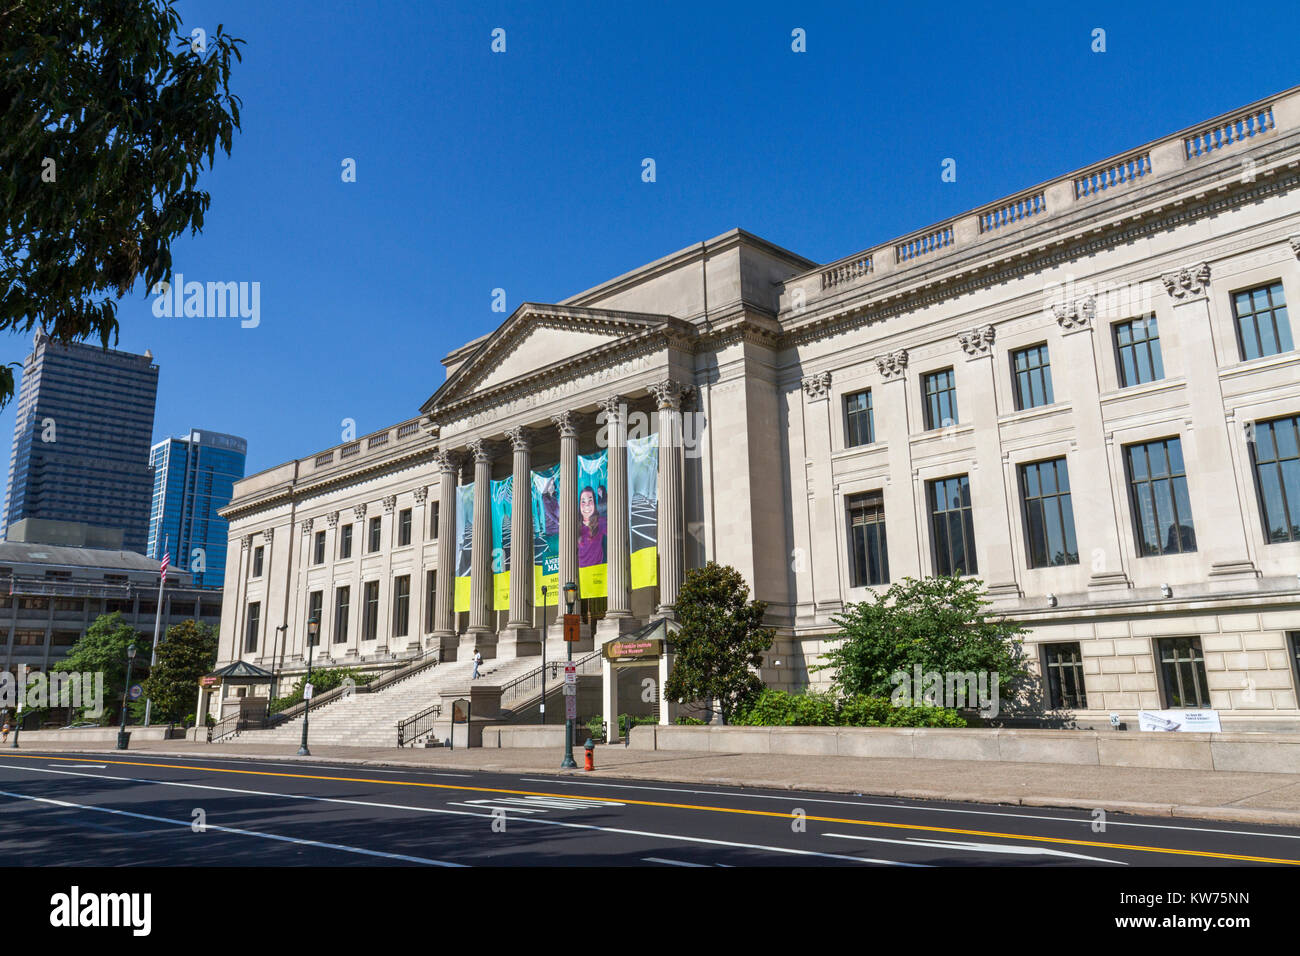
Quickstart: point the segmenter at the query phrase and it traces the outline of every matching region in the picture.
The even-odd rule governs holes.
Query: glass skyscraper
[[[243,438],[209,431],[191,430],[188,436],[167,439],[154,445],[149,456],[154,478],[147,556],[162,560],[165,545],[169,546],[172,566],[191,572],[195,587],[221,587],[223,583],[227,548],[228,524],[217,512],[231,502],[234,483],[245,476],[246,442]]]
[[[33,352],[23,364],[3,519],[5,529],[26,518],[80,523],[96,527],[122,530],[124,550],[145,552],[152,480],[149,463],[159,370],[150,352],[140,355],[84,344],[58,345],[38,330]]]

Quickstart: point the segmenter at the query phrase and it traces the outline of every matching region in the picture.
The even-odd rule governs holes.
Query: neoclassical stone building
[[[779,638],[762,677],[789,689],[827,679],[810,673],[843,607],[909,575],[977,574],[999,609],[1025,622],[1048,703],[1089,724],[1144,709],[1213,707],[1237,729],[1300,729],[1300,360],[1287,304],[1300,298],[1300,87],[825,266],[739,230],[688,247],[557,304],[522,303],[495,332],[456,348],[443,359],[447,377],[410,421],[242,480],[228,509],[232,535],[220,662],[243,659],[287,673],[302,669],[306,619],[317,612],[323,625],[317,656],[375,667],[427,652],[506,658],[539,654],[541,628],[555,625],[555,582],[584,580],[583,621],[598,644],[672,608],[684,571],[712,559],[738,568],[764,601]],[[553,511],[538,492],[501,497],[498,489],[544,488],[548,475],[559,480]],[[508,538],[537,542],[528,560],[512,560]],[[649,434],[658,465],[648,483],[642,455]],[[603,562],[599,577],[584,576],[593,555]],[[538,608],[544,572],[551,607]],[[547,546],[559,566],[542,571]]]

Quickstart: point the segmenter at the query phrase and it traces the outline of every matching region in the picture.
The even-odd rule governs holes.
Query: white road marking
[[[51,764],[47,766],[56,767],[81,768],[88,768],[105,769],[107,765],[101,764]]]
[[[854,835],[826,833],[822,836],[828,837],[929,848],[1020,855],[1044,855],[1064,857],[1127,866],[1127,862],[1102,858],[1050,848],[983,843],[963,841],[936,840],[921,838],[902,840]]]
[[[460,867],[464,865],[419,857],[373,850],[345,845],[222,826],[206,822],[203,828],[236,835],[249,836],[307,846],[313,846],[372,856],[418,863],[441,867]],[[0,795],[59,807],[98,812],[184,827],[191,830],[193,820],[179,820],[106,807],[100,807],[0,790]]]
[[[654,857],[641,858],[643,862],[649,862],[682,867],[703,868],[709,868],[708,864],[680,861]]]
[[[491,820],[492,814],[465,811],[300,794],[280,793],[146,778],[83,773],[0,763],[0,767],[28,770],[32,772],[166,786],[286,799],[360,806],[444,815],[469,816]],[[774,846],[601,826],[563,821],[524,818],[515,822],[574,829],[647,837],[655,839],[757,850],[793,855],[910,868],[929,868],[929,865]]]
[[[791,791],[789,795],[758,794],[731,790],[697,790],[693,789],[605,783],[562,777],[553,779],[531,778],[517,778],[524,782],[559,784],[625,790],[638,790],[697,795],[730,796],[749,799],[835,805],[952,814],[1007,817],[1016,819],[1079,824],[1091,824],[1091,818],[1058,817],[987,810],[918,806],[907,804],[817,798],[804,796],[808,791]],[[1300,839],[1300,833],[1278,833],[1127,821],[1120,821],[1107,818],[1107,827],[1129,827],[1271,838]],[[921,798],[897,798],[902,801]],[[1088,812],[1080,807],[1080,813]]]

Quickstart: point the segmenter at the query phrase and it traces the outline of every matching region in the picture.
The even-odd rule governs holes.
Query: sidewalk
[[[648,751],[626,749],[618,745],[596,747],[594,772],[558,770],[563,752],[536,748],[463,750],[331,747],[312,748],[312,757],[296,757],[296,747],[257,744],[209,745],[189,741],[143,742],[119,753],[110,745],[56,747],[43,741],[39,746],[24,747],[17,753],[100,752],[113,759],[153,761],[170,755],[230,759],[269,759],[288,762],[335,762],[351,765],[558,775],[575,774],[592,780],[615,778],[767,789],[817,791],[930,800],[1091,809],[1147,815],[1300,827],[1300,775],[970,761]],[[580,765],[584,756],[580,749],[574,754]]]

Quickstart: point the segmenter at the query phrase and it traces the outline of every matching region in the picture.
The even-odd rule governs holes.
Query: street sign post
[[[575,664],[565,664],[565,685],[572,685],[576,684],[577,677]]]
[[[577,695],[565,696],[566,720],[577,720]]]

